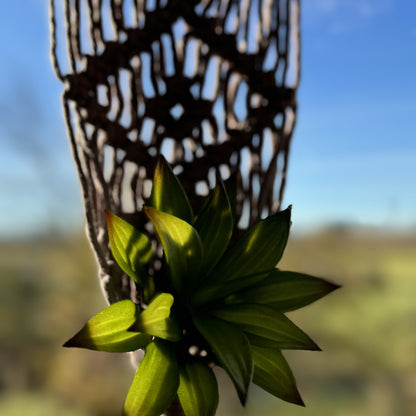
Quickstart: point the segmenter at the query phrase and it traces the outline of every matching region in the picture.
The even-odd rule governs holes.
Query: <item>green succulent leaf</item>
[[[156,168],[154,175],[152,191],[150,199],[150,205],[160,211],[168,213],[182,219],[190,224],[192,222],[193,216],[192,209],[187,196],[182,186],[163,156],[161,156]]]
[[[148,304],[153,298],[156,294],[157,293],[154,278],[153,276],[149,276],[148,275],[146,284],[144,287],[142,292],[143,296],[143,300],[145,304]]]
[[[197,232],[191,225],[177,217],[157,210],[151,207],[144,206],[143,211],[152,223],[155,229],[158,238],[163,247],[167,265],[168,265],[173,285],[177,292],[183,294],[190,290],[196,283],[194,277],[198,275],[202,262],[202,242]]]
[[[226,180],[224,182],[225,189],[229,200],[233,218],[234,223],[236,222],[237,218],[236,219],[237,205],[237,197],[238,189],[241,189],[241,172],[237,171],[232,173],[230,177]]]
[[[305,274],[287,271],[273,270],[266,279],[255,285],[245,290],[230,296],[226,301],[228,303],[246,303],[250,302],[259,304],[268,305],[283,312],[295,310],[310,304],[340,287],[323,279]]]
[[[289,208],[258,222],[252,227],[234,244],[211,274],[219,279],[233,280],[242,276],[257,274],[262,272],[269,271],[274,268],[281,258],[287,243],[289,234],[291,209]]]
[[[237,283],[235,289],[240,290],[258,281],[257,278],[262,279],[273,270],[280,259],[286,246],[289,234],[291,209],[289,208],[258,222],[243,235],[225,254],[215,268],[214,268],[201,286],[196,297],[196,304],[203,304],[230,295],[229,289],[226,293],[221,289],[229,282],[240,280],[241,284]]]
[[[204,262],[203,267],[204,273],[208,273],[217,263],[225,251],[230,241],[233,230],[233,218],[229,200],[224,185],[219,178],[217,185],[210,194],[206,203],[195,220],[194,227],[200,235],[203,244],[204,252]]]
[[[146,309],[141,312],[132,328],[136,331],[152,335],[167,340],[175,342],[181,338],[181,331],[176,321],[170,318],[171,308],[174,302],[174,299],[172,295],[167,293],[160,293],[150,303]]]
[[[161,340],[156,340],[148,345],[146,349],[145,355],[139,366],[127,396],[124,406],[123,416],[160,416],[169,406],[175,397],[179,384],[179,368],[174,351],[173,345]]]
[[[236,326],[230,324],[219,319],[205,316],[193,316],[195,326],[209,344],[222,367],[226,370],[235,386],[240,400],[243,406],[245,405],[249,385],[251,380],[253,368],[253,364],[250,347],[248,340],[244,333]]]
[[[136,350],[144,347],[151,341],[152,337],[146,334],[128,331],[137,319],[137,306],[130,300],[122,300],[111,305],[89,320],[85,326],[72,338],[65,343],[63,347],[76,347],[109,352],[126,352]]]
[[[195,293],[192,298],[192,304],[197,307],[202,305],[222,303],[226,302],[229,298],[232,299],[232,294],[254,286],[263,280],[272,272],[270,271],[249,275],[245,275],[230,281],[216,281],[205,284],[202,283]]]
[[[304,404],[296,385],[295,379],[287,362],[281,352],[277,349],[264,348],[256,346],[252,346],[252,351],[254,363],[254,369],[253,382],[268,392],[277,397],[288,402],[303,406]]]
[[[274,347],[280,349],[292,349],[319,350],[318,346],[299,328],[288,318],[281,312],[267,306],[255,304],[237,304],[227,306],[213,310],[211,313],[215,316],[230,323],[238,325],[247,335],[251,344],[263,346]]]
[[[178,390],[178,397],[184,412],[186,416],[214,416],[218,405],[218,387],[215,375],[210,367],[201,363],[195,362],[190,362],[183,365],[180,370],[180,382]]]
[[[111,249],[113,255],[116,261],[123,271],[135,281],[143,286],[145,285],[147,275],[144,271],[145,265],[150,261],[153,252],[151,243],[148,238],[137,230],[130,224],[109,211],[105,211],[106,218]]]

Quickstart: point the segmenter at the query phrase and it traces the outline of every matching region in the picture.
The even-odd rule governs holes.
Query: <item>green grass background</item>
[[[250,391],[247,409],[242,409],[230,383],[220,370],[221,386],[218,416],[276,416],[413,416],[416,403],[416,232],[404,234],[365,229],[358,230],[336,227],[312,235],[292,237],[280,265],[282,269],[301,271],[321,276],[343,285],[342,289],[312,305],[290,314],[291,318],[317,342],[324,352],[308,352],[294,351],[285,353],[294,371],[306,408],[287,404],[254,387]],[[88,244],[82,236],[62,237],[0,243],[0,416],[115,416],[120,414],[123,402],[134,373],[128,355],[101,353],[76,349],[65,349],[60,346],[88,319],[103,308],[105,304],[96,277],[96,266]]]

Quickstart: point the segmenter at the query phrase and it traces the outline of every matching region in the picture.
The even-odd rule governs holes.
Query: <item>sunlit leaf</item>
[[[266,276],[276,265],[282,256],[284,250],[288,239],[290,224],[290,208],[277,213],[257,223],[244,234],[224,255],[218,264],[201,285],[199,292],[205,292],[202,297],[208,302],[209,298],[205,293],[212,293],[212,300],[219,297],[219,286],[238,279],[246,280],[249,277],[263,275],[262,278]],[[248,283],[246,281],[240,288],[247,287]],[[230,293],[223,294],[224,297]]]
[[[338,288],[339,286],[320,278],[300,273],[277,270],[273,270],[267,278],[247,289],[230,296],[226,303],[255,303],[269,305],[282,312],[294,310],[305,306],[323,297]]]
[[[190,290],[196,283],[196,276],[198,276],[202,263],[202,245],[201,240],[196,230],[186,222],[174,216],[157,210],[151,207],[143,207],[143,210],[149,219],[153,224],[158,238],[163,247],[167,265],[168,265],[173,285],[178,293],[183,294]]]
[[[303,401],[299,394],[293,374],[287,362],[280,351],[277,349],[264,348],[256,346],[252,346],[252,351],[254,363],[254,369],[253,382],[268,392],[275,396],[288,402],[304,406]]]
[[[156,336],[160,338],[172,341],[178,341],[181,337],[181,332],[177,323],[170,316],[171,310],[174,300],[173,295],[166,293],[161,293],[152,300],[146,309],[142,311],[132,329],[136,331]]]
[[[186,416],[214,416],[218,405],[218,387],[216,378],[212,370],[206,365],[196,362],[184,363],[180,370],[180,382],[178,390],[178,397],[182,407]]]
[[[151,196],[150,201],[150,205],[158,210],[175,216],[191,224],[193,218],[192,209],[187,196],[182,186],[163,156],[161,156],[155,171]]]
[[[63,345],[66,347],[78,347],[101,351],[114,352],[123,352],[132,351],[144,347],[150,342],[152,337],[146,334],[128,331],[137,319],[137,306],[129,299],[114,303],[89,320],[85,326],[72,338]]]
[[[244,406],[246,401],[248,390],[252,375],[253,367],[250,345],[247,338],[241,330],[237,327],[219,319],[203,316],[194,316],[193,318],[195,325],[212,349],[219,362],[229,375],[235,385],[240,401]]]
[[[124,416],[160,416],[169,406],[175,397],[179,384],[179,369],[172,344],[160,340],[156,340],[147,346],[145,355],[139,366],[127,396],[124,406]]]
[[[145,279],[146,275],[144,271],[144,267],[150,260],[152,256],[152,245],[148,238],[137,230],[130,224],[109,211],[105,211],[106,218],[111,249],[113,255],[117,263],[125,273],[141,285],[145,285]]]
[[[233,219],[230,204],[223,184],[220,179],[218,184],[210,194],[208,199],[195,221],[194,226],[201,238],[204,250],[204,263],[203,267],[204,273],[208,273],[216,264],[228,246],[233,230]]]
[[[231,323],[238,325],[248,336],[251,344],[275,347],[279,349],[294,349],[319,350],[319,348],[307,335],[282,313],[268,306],[253,304],[236,304],[212,310],[211,313],[217,317]]]

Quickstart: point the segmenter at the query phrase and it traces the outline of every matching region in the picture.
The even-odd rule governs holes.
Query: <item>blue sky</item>
[[[310,227],[331,222],[341,222],[405,228],[416,225],[416,3],[412,1],[376,0],[304,0],[302,14],[302,77],[298,96],[299,108],[298,122],[291,150],[288,185],[284,201],[294,204],[294,224],[297,216],[301,227]]]
[[[293,205],[294,229],[304,230],[336,222],[407,229],[416,226],[416,38],[416,2],[406,0],[303,0],[301,16],[302,42],[302,77],[298,93],[299,113],[291,150],[288,180],[284,203]],[[2,61],[0,68],[0,239],[34,232],[41,228],[82,228],[82,208],[79,187],[66,136],[60,101],[62,86],[54,77],[49,59],[47,0],[16,0],[0,4],[0,50]]]

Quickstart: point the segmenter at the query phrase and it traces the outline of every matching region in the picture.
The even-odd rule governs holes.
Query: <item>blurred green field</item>
[[[285,354],[291,364],[307,408],[301,408],[286,404],[255,388],[250,391],[247,409],[241,408],[229,382],[224,376],[221,380],[221,399],[218,416],[276,416],[412,416],[416,405],[416,232],[405,234],[384,233],[374,230],[351,230],[347,228],[333,228],[313,235],[292,237],[280,267],[322,276],[343,285],[342,289],[313,305],[291,314],[291,318],[318,342],[323,352],[289,352]],[[84,238],[78,236],[0,244],[0,415],[9,416],[115,416],[120,414],[123,402],[133,375],[128,356],[61,348],[62,344],[90,317],[105,306],[96,277],[96,270],[91,251]]]

